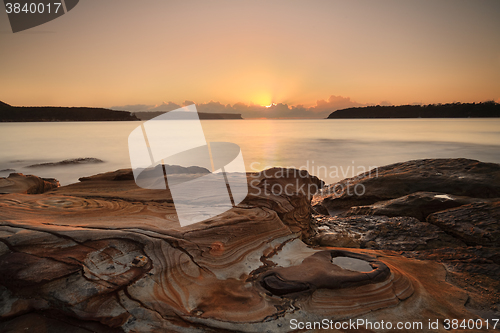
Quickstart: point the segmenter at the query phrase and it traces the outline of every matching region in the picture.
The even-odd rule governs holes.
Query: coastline
[[[420,118],[424,119],[443,118],[451,119],[458,118],[496,118],[500,117],[500,104],[492,101],[477,103],[456,103],[440,104],[418,105],[380,106],[382,105],[359,107],[355,107],[333,111],[326,119],[411,119]]]

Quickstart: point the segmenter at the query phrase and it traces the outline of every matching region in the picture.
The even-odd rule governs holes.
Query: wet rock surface
[[[460,283],[465,271],[474,276],[496,271],[498,251],[492,247],[472,248],[434,224],[409,217],[354,216],[338,217],[311,214],[311,194],[301,189],[310,186],[321,187],[322,182],[315,177],[297,176],[297,170],[274,168],[259,174],[248,174],[249,194],[243,202],[225,213],[196,224],[180,227],[169,190],[147,190],[137,187],[126,169],[86,178],[81,182],[38,194],[13,193],[0,195],[0,332],[16,332],[35,327],[46,332],[291,332],[290,320],[319,321],[325,318],[338,321],[350,319],[423,321],[448,318],[480,318],[473,310],[486,303],[477,290]],[[346,264],[345,260],[365,263],[359,271]],[[345,243],[339,237],[329,242],[327,235],[334,239],[338,230],[346,233]],[[190,180],[198,174],[175,174],[181,180]],[[494,280],[489,284],[481,284],[484,288],[495,287]],[[271,191],[281,186],[288,191]]]
[[[460,206],[471,203],[478,203],[485,202],[486,199],[473,198],[433,192],[417,192],[401,197],[386,201],[381,201],[371,205],[365,206],[358,206],[352,207],[342,216],[367,215],[380,215],[392,217],[399,216],[403,216],[414,217],[421,221],[426,221],[427,216],[433,213]]]
[[[25,167],[28,168],[37,168],[48,167],[61,166],[72,165],[91,164],[104,163],[104,161],[100,159],[96,158],[90,158],[86,157],[88,158],[81,158],[69,159],[56,162],[49,162],[34,164]]]
[[[309,292],[319,289],[339,289],[386,281],[391,273],[389,268],[384,264],[371,257],[364,255],[355,254],[345,251],[322,251],[316,253],[302,261],[300,265],[289,267],[281,267],[272,269],[262,276],[261,282],[264,287],[276,295],[280,295],[292,294],[300,292]],[[370,268],[364,272],[358,272],[353,270],[345,269],[338,265],[332,265],[332,259],[341,256],[345,258],[350,258],[366,262]]]
[[[315,215],[313,219],[317,229],[317,233],[312,242],[324,246],[336,246],[390,250],[419,250],[449,247],[465,246],[466,244],[459,240],[449,235],[435,225],[426,222],[422,222],[412,217],[361,216],[341,217],[335,217],[319,215]]]
[[[309,239],[309,243],[324,246],[341,246],[352,248],[390,250],[409,258],[432,261],[444,265],[447,272],[447,280],[466,291],[468,296],[466,304],[468,308],[489,318],[498,318],[500,314],[500,280],[500,191],[500,165],[463,159],[441,159],[412,161],[390,165],[378,169],[378,178],[374,172],[342,181],[342,185],[353,193],[354,186],[363,186],[364,195],[348,195],[347,191],[328,194],[328,189],[313,199],[314,213],[313,220],[315,235]]]
[[[464,159],[425,159],[393,164],[377,168],[353,178],[349,178],[331,185],[323,190],[324,194],[316,197],[312,204],[321,206],[329,211],[348,210],[352,207],[369,205],[379,202],[399,198],[413,193],[425,191],[436,192],[458,196],[465,196],[475,198],[500,198],[500,165],[492,163],[485,163],[474,160]]]
[[[435,213],[427,217],[427,221],[438,227],[454,237],[461,240],[468,245],[500,246],[500,200],[494,202],[474,203]]]
[[[82,182],[91,180],[94,181],[119,181],[134,180],[134,175],[131,169],[120,169],[113,172],[108,172],[87,177],[82,177],[78,179]],[[163,168],[167,175],[174,175],[205,174],[209,173],[210,171],[204,168],[195,166],[188,167],[184,167],[176,165],[166,165],[159,164],[154,168],[150,171],[156,171]]]

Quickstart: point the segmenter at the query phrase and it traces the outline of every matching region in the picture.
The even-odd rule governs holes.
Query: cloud
[[[353,107],[357,107],[366,106],[369,104],[364,104],[353,101],[348,97],[339,96],[331,95],[328,100],[319,100],[316,102],[316,106],[309,108],[308,111],[314,113],[316,116],[313,118],[324,118],[328,116],[332,112],[338,110]]]
[[[113,106],[109,108],[113,110],[124,111],[134,112],[155,111],[165,111],[165,112],[174,110],[179,108],[182,106],[172,102],[164,102],[159,105],[153,105],[137,104],[133,105]]]
[[[153,105],[147,105],[141,104],[137,104],[135,105],[131,105],[117,106],[113,106],[109,108],[113,110],[124,111],[136,112],[143,111],[147,111],[151,108],[155,106]]]
[[[331,95],[328,100],[328,101],[323,100],[319,100],[318,99],[317,104],[314,108],[319,109],[330,108],[334,108],[341,109],[350,107],[365,106],[365,104],[358,103],[353,101],[351,101],[350,97],[347,97]]]
[[[225,105],[224,105],[219,102],[209,101],[211,102],[205,103],[197,104],[197,108],[199,112],[214,113],[235,113],[231,106],[229,104]]]
[[[114,106],[110,109],[134,112],[145,111],[171,111],[185,105],[196,104],[198,112],[208,113],[234,113],[241,114],[243,118],[325,118],[332,112],[341,109],[352,107],[366,106],[368,104],[363,104],[352,101],[349,97],[345,97],[332,95],[326,100],[318,100],[315,106],[311,107],[305,107],[302,105],[289,106],[288,104],[278,103],[268,108],[264,106],[253,104],[247,104],[240,102],[232,105],[228,104],[225,105],[217,101],[213,101],[198,104],[192,101],[184,101],[181,105],[171,102],[164,102],[159,105],[148,105],[140,104],[134,105]],[[388,102],[382,102],[391,104]]]
[[[182,106],[172,102],[163,102],[162,104],[158,105],[156,105],[144,111],[165,111],[165,112],[174,110],[179,108]]]

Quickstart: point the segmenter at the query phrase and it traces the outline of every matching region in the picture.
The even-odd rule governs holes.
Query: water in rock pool
[[[500,163],[500,119],[377,119],[333,120],[204,120],[202,124],[207,142],[233,142],[241,147],[247,171],[261,171],[270,166],[292,167],[304,169],[330,183],[364,172],[373,167],[420,158],[469,158],[489,162]],[[2,146],[0,153],[0,177],[5,177],[14,172],[57,178],[62,185],[77,182],[80,177],[123,168],[130,168],[128,145],[128,134],[142,122],[50,122],[46,123],[0,123]],[[54,165],[26,168],[31,165],[43,163],[53,163],[76,158],[93,158],[105,161],[89,160],[84,163]]]
[[[363,260],[344,256],[339,256],[332,258],[332,263],[344,269],[353,271],[362,272],[369,272],[373,270],[373,269],[368,262]]]

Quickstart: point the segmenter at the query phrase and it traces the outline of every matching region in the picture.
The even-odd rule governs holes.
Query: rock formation
[[[69,159],[56,162],[48,162],[35,164],[27,166],[25,167],[28,168],[51,167],[56,166],[75,165],[86,164],[90,164],[103,163],[105,162],[100,159],[96,158],[77,158],[73,159]]]
[[[313,203],[318,209],[336,212],[349,209],[355,206],[363,206],[397,198],[423,191],[436,192],[452,195],[479,198],[500,198],[500,165],[492,163],[487,163],[466,159],[425,159],[393,164],[377,168],[355,177],[346,179],[325,188],[322,195],[314,199]]]
[[[425,221],[427,216],[433,213],[445,210],[450,208],[454,208],[471,203],[482,203],[488,200],[486,199],[473,198],[433,192],[417,192],[394,199],[385,201],[381,201],[371,205],[365,206],[355,206],[350,208],[347,212],[341,215],[347,216],[364,215],[381,215],[393,217],[400,216],[407,216],[416,218],[421,221]]]
[[[41,178],[36,176],[30,175],[24,175],[20,173],[12,173],[6,178],[0,178],[0,194],[16,193],[33,194],[38,194],[43,193],[59,186],[59,182],[57,180],[50,178]]]
[[[358,318],[374,321],[418,321],[426,325],[430,319],[442,321],[446,318],[481,318],[466,307],[469,292],[448,282],[447,269],[428,255],[423,262],[373,245],[368,249],[344,249],[336,247],[312,247],[305,244],[317,238],[318,224],[311,223],[311,196],[323,183],[318,179],[292,169],[274,168],[258,174],[248,174],[249,194],[240,205],[220,215],[186,227],[179,227],[172,198],[168,190],[148,190],[136,187],[130,170],[121,170],[85,178],[80,182],[38,194],[27,194],[19,181],[18,190],[0,196],[0,332],[15,332],[34,327],[49,332],[292,332],[291,321],[310,322],[328,319],[333,323]],[[428,242],[452,242],[443,231],[432,238],[430,232]],[[435,229],[448,224],[446,215],[435,215]],[[406,216],[406,231],[423,222]],[[179,178],[191,179],[199,174],[175,174]],[[403,222],[392,216],[386,220],[393,225]],[[360,329],[364,333],[384,330]],[[28,184],[32,179],[28,177],[21,178]],[[345,332],[332,327],[331,332]],[[423,246],[427,251],[437,247]],[[441,324],[438,332],[446,332]]]
[[[481,245],[484,246],[500,246],[500,200],[493,202],[473,203],[456,208],[434,213],[428,216],[427,221],[438,227],[458,239],[471,246]]]
[[[419,160],[389,165],[353,178],[331,185],[313,199],[315,215],[313,219],[315,235],[309,240],[310,244],[397,251],[406,257],[430,260],[444,264],[447,272],[447,279],[468,292],[467,308],[488,318],[498,318],[500,314],[500,273],[500,165],[464,159],[441,159],[436,160]],[[354,193],[355,186],[364,190],[362,196]]]

